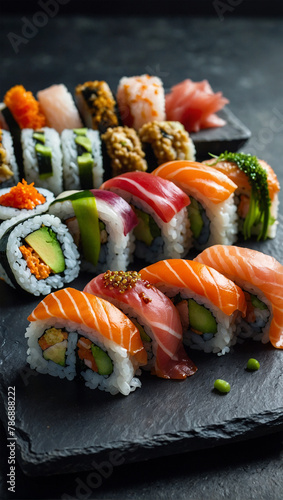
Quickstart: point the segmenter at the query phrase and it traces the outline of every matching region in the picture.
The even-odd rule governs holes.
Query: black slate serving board
[[[63,380],[31,371],[26,362],[26,340],[23,335],[28,324],[27,316],[41,299],[13,290],[0,281],[0,394],[1,402],[0,417],[7,430],[7,399],[9,387],[15,387],[16,401],[16,436],[18,461],[24,472],[30,475],[42,475],[59,474],[93,469],[97,464],[116,462],[124,463],[145,460],[156,457],[210,447],[262,435],[283,429],[283,352],[257,342],[248,342],[235,346],[228,355],[220,356],[190,350],[190,356],[198,367],[197,374],[183,381],[167,381],[144,373],[141,378],[143,387],[126,397],[119,395],[115,396],[86,388],[82,382]],[[254,248],[271,255],[283,263],[283,217],[281,217],[276,239],[259,243],[255,241],[238,241],[239,245]],[[231,383],[231,392],[225,395],[218,394],[212,389],[215,378],[223,378]],[[247,360],[251,357],[257,358],[262,366],[258,372],[247,372],[246,367]],[[81,290],[92,276],[83,273],[72,285]]]

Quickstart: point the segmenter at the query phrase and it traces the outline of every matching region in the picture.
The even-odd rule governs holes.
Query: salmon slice
[[[148,280],[152,284],[158,287],[163,284],[174,287],[179,288],[180,290],[188,288],[198,295],[207,299],[225,314],[230,316],[234,311],[238,310],[245,314],[246,312],[246,303],[244,293],[235,283],[219,272],[205,264],[194,261],[182,259],[167,259],[143,268],[140,272],[142,279]]]
[[[202,194],[215,204],[221,203],[229,198],[234,193],[238,186],[223,172],[218,172],[213,168],[198,162],[192,161],[186,161],[180,160],[165,163],[154,170],[151,174],[166,179],[167,179],[173,182],[188,194],[193,194],[194,192]]]
[[[41,301],[28,318],[29,321],[45,320],[49,318],[56,318],[65,319],[72,322],[86,326],[98,332],[106,338],[126,349],[137,360],[140,365],[147,364],[147,355],[142,343],[139,332],[135,325],[130,321],[128,317],[117,308],[109,302],[90,294],[82,292],[72,288],[65,288],[48,295]],[[95,341],[95,337],[92,337],[89,333],[89,339]]]
[[[243,288],[246,283],[261,291],[270,303],[272,317],[269,330],[269,339],[273,346],[277,348],[283,349],[283,266],[273,257],[258,251],[235,246],[215,245],[203,251],[195,260],[212,267],[226,276]]]
[[[113,272],[109,271],[92,279],[85,287],[84,291],[106,299],[113,303],[131,317],[135,318],[152,333],[153,338],[151,339],[157,346],[155,357],[155,361],[151,371],[160,377],[170,379],[182,379],[194,374],[197,369],[193,363],[189,358],[183,346],[183,336],[182,327],[179,315],[171,300],[154,286],[150,285],[148,281],[142,280],[137,272]]]

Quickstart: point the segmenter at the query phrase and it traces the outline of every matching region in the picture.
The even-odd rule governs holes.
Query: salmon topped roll
[[[220,355],[227,353],[236,342],[236,324],[242,314],[246,313],[246,302],[244,294],[240,288],[233,282],[212,268],[194,261],[182,259],[168,259],[153,264],[140,270],[142,279],[147,280],[164,293],[173,301],[180,314],[183,327],[184,343],[196,349],[216,353]]]
[[[243,234],[245,239],[249,238],[253,235],[257,236],[258,240],[263,240],[275,237],[278,223],[277,218],[279,201],[278,196],[280,189],[279,182],[275,173],[268,163],[252,155],[241,153],[232,153],[226,152],[217,157],[204,161],[204,163],[227,175],[237,186],[236,193],[235,191],[239,225],[239,231]]]
[[[167,179],[173,182],[185,192],[190,198],[191,203],[187,208],[190,225],[193,236],[193,244],[196,248],[201,249],[217,243],[227,244],[231,244],[236,241],[238,229],[236,207],[234,200],[234,193],[238,186],[227,176],[223,173],[216,170],[201,163],[192,161],[172,161],[161,165],[152,172],[153,175]]]
[[[147,356],[137,328],[126,315],[109,302],[90,294],[70,288],[66,288],[50,294],[43,299],[28,317],[30,322],[25,335],[28,339],[28,361],[32,369],[71,380],[78,374],[85,380],[86,386],[92,389],[98,388],[113,394],[121,393],[127,395],[142,385],[135,375],[139,370],[139,366],[146,364]]]
[[[183,379],[195,373],[196,368],[185,352],[182,341],[183,337],[181,321],[178,312],[168,297],[147,281],[141,279],[140,274],[135,271],[109,271],[94,278],[85,286],[84,291],[102,297],[115,305],[130,317],[140,331],[141,338],[148,355],[148,362],[145,368],[162,378],[171,379]]]
[[[242,319],[239,329],[239,336],[243,338],[252,338],[266,343],[270,341],[274,347],[283,349],[283,266],[273,257],[251,249],[234,246],[216,245],[205,250],[197,256],[195,260],[210,266],[225,275],[243,289],[247,300],[247,313],[246,317]]]

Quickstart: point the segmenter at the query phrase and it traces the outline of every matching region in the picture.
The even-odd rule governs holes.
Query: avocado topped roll
[[[56,195],[62,191],[63,187],[63,180],[62,157],[60,137],[56,130],[46,127],[36,131],[29,129],[23,129],[21,135],[23,152],[24,172],[24,176],[28,183],[35,182],[36,186],[48,189]]]
[[[62,132],[61,136],[61,140],[63,156],[63,171],[64,185],[66,189],[83,189],[98,188],[103,181],[103,171],[101,147],[101,142],[98,131],[85,128],[71,130],[67,129]]]

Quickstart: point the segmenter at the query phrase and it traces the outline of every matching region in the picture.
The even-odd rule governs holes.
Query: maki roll
[[[162,121],[152,121],[152,122],[144,124],[139,131],[139,136],[145,153],[149,171],[151,171],[159,165],[174,160],[195,160],[195,148],[193,142],[188,133],[184,128],[182,124],[178,122]]]
[[[104,171],[102,161],[101,142],[98,131],[84,128],[71,130],[65,129],[61,135],[61,142],[63,157],[63,176],[65,189],[82,189],[97,188],[102,184]]]
[[[244,339],[249,338],[266,343],[270,341],[275,348],[283,349],[283,266],[274,258],[261,252],[255,250],[234,246],[216,245],[205,250],[194,259],[209,266],[222,273],[242,288],[246,296],[247,304],[247,313],[240,323],[238,330],[239,337]]]
[[[108,190],[115,192],[124,198],[133,208],[139,221],[138,225],[134,230],[135,240],[135,255],[139,258],[144,259],[148,262],[155,262],[163,258],[178,258],[186,255],[191,246],[191,232],[189,226],[189,221],[186,208],[190,203],[189,197],[171,181],[157,177],[145,172],[129,172],[113,178],[102,184],[101,189]]]
[[[85,124],[89,128],[97,130],[101,133],[105,132],[110,127],[116,127],[119,123],[117,112],[115,99],[108,85],[105,81],[96,81],[90,81],[77,85],[75,91],[75,97],[78,108]]]
[[[250,154],[225,152],[219,156],[205,161],[204,163],[217,170],[224,173],[237,185],[237,189],[235,193],[236,197],[237,210],[239,219],[239,231],[243,234],[245,239],[249,239],[252,235],[256,235],[258,240],[262,240],[275,237],[278,223],[277,219],[279,202],[278,195],[280,188],[279,182],[275,173],[271,167],[264,161]]]
[[[32,182],[29,186],[23,178],[22,182],[17,182],[19,183],[11,188],[0,189],[0,223],[4,220],[11,219],[14,217],[28,217],[37,214],[46,212],[50,204],[54,199],[54,194],[50,191],[43,188],[35,188]]]
[[[184,334],[183,341],[192,348],[201,350],[207,353],[213,352],[222,355],[230,351],[230,347],[236,343],[236,327],[240,316],[245,314],[247,309],[244,293],[236,284],[212,268],[194,261],[178,259],[170,259],[161,261],[144,268],[140,272],[142,279],[147,280],[172,299],[180,314]]]
[[[168,297],[146,281],[142,280],[140,274],[135,271],[109,271],[94,278],[85,286],[84,291],[109,301],[124,312],[136,324],[148,356],[147,364],[144,368],[162,378],[171,379],[183,379],[195,373],[196,368],[185,352],[182,340],[182,327],[178,313],[176,309]]]
[[[230,178],[223,173],[216,170],[201,163],[185,161],[173,161],[161,165],[151,173],[152,175],[161,177],[169,180],[173,182],[187,194],[190,198],[191,204],[187,207],[190,226],[193,236],[193,243],[194,247],[200,250],[214,244],[231,244],[235,242],[238,234],[238,221],[234,196],[237,186]]]
[[[135,128],[133,129],[138,130],[146,123],[154,121],[163,121],[166,119],[165,110],[165,95],[162,81],[158,77],[145,74],[140,76],[126,77],[121,78],[119,82],[116,95],[119,111],[123,125]]]
[[[72,237],[67,228],[58,218],[48,214],[43,214],[25,219],[19,218],[13,218],[12,225],[10,220],[3,222],[0,228],[0,276],[12,287],[24,290],[34,295],[48,294],[54,289],[60,288],[74,280],[79,275],[79,254]]]
[[[12,137],[9,131],[0,129],[0,187],[12,185],[18,182],[19,176],[18,167],[14,152],[13,141]]]
[[[46,118],[46,125],[51,128],[54,128],[59,134],[65,129],[81,128],[83,126],[73,98],[71,94],[68,90],[65,85],[61,84],[53,85],[45,89],[38,92],[37,95],[41,108]]]
[[[134,242],[133,229],[138,223],[136,216],[128,203],[122,198],[116,194],[100,190],[86,190],[88,191],[68,192],[63,193],[49,206],[49,212],[57,216],[66,224],[74,239],[82,256],[82,267],[84,270],[98,273],[105,271],[110,268],[125,270],[132,259],[134,248]]]
[[[48,189],[56,195],[63,191],[63,178],[62,157],[60,137],[56,130],[46,127],[37,131],[30,129],[22,130],[21,138],[23,151],[24,173],[24,177],[28,183],[34,182],[36,186]]]
[[[108,128],[106,132],[102,135],[103,146],[104,166],[106,174],[105,175],[105,180],[112,177],[131,171],[147,171],[147,164],[145,160],[145,155],[139,138],[136,132],[133,128],[119,126],[114,128]]]
[[[122,312],[109,302],[89,294],[70,288],[66,288],[49,295],[43,299],[28,317],[30,322],[25,335],[28,340],[27,360],[31,367],[41,373],[57,376],[71,380],[78,374],[82,377],[87,387],[93,389],[97,388],[115,394],[120,393],[127,395],[141,385],[140,380],[134,376],[139,373],[139,366],[146,363],[147,357],[137,328]]]

